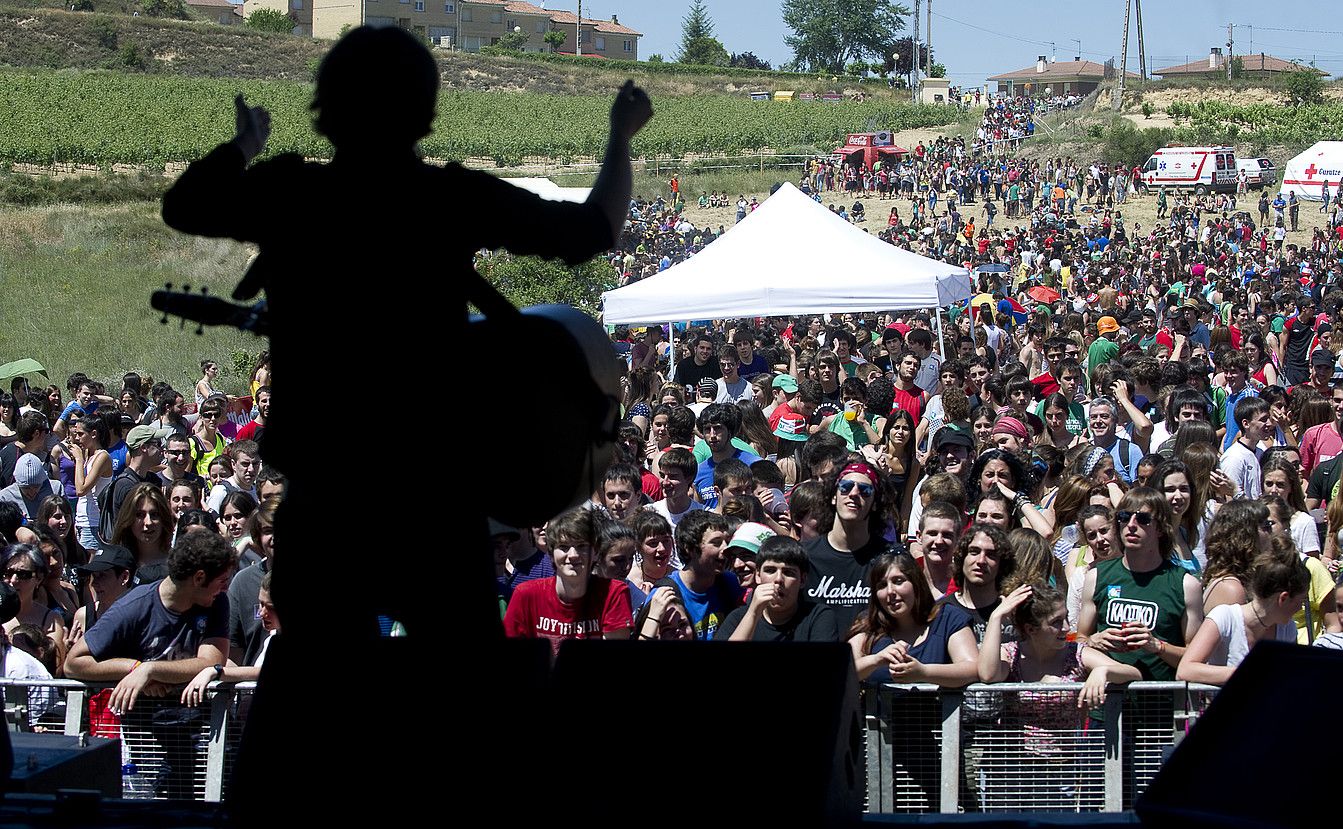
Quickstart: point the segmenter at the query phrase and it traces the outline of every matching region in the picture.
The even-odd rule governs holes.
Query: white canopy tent
[[[568,202],[585,202],[591,192],[591,188],[585,187],[565,187],[557,184],[548,178],[538,177],[514,177],[502,179],[515,186],[530,191],[548,200]]]
[[[1343,179],[1343,141],[1319,141],[1287,162],[1281,178],[1283,194],[1295,192],[1298,200],[1320,202],[1322,197],[1322,186],[1327,183],[1332,197]]]
[[[933,308],[964,301],[972,295],[968,270],[901,250],[848,223],[789,184],[785,184],[753,212],[701,252],[659,274],[604,294],[604,320],[607,324],[658,323],[683,320]],[[885,221],[873,211],[872,221]]]

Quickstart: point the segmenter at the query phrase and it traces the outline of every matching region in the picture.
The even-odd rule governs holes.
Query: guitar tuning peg
[[[167,325],[169,321],[168,317],[165,312],[163,317],[159,320],[162,325]]]
[[[189,293],[191,289],[191,285],[183,283],[183,291]]]
[[[184,318],[180,320],[179,326],[179,330],[184,330],[185,326],[185,318]]]
[[[173,286],[173,282],[165,282],[165,290],[171,290]]]
[[[199,325],[194,333],[198,336],[203,336],[204,332],[203,325]]]
[[[208,286],[202,286],[201,289],[201,293],[204,297],[204,295],[208,295],[209,290]]]

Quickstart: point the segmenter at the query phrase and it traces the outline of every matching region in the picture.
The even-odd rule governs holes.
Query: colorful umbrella
[[[1042,285],[1038,285],[1028,289],[1027,294],[1033,299],[1040,303],[1051,304],[1058,301],[1061,298],[1059,292],[1047,286]]]

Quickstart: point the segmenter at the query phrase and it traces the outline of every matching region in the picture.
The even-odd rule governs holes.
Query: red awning
[[[842,154],[847,155],[856,152],[861,152],[869,148],[865,146],[846,146],[848,145],[838,148],[833,151],[834,154]]]
[[[909,154],[909,151],[893,145],[889,146],[878,147],[874,148],[880,153],[885,154],[893,154],[898,155]]]

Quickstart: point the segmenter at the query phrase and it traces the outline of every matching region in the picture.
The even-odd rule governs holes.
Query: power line
[[[1053,46],[1055,42],[1049,42],[1030,39],[983,27],[939,13],[934,11],[933,15],[942,19],[993,35],[1029,44],[1043,46]],[[1081,54],[1101,55],[1109,58],[1108,54],[1092,51],[1086,51]]]
[[[1265,31],[1271,31],[1296,33],[1322,34],[1327,35],[1343,35],[1343,32],[1308,29],[1282,28],[1265,27],[1253,26],[1253,28]],[[1236,24],[1239,25],[1248,25],[1246,24]]]

